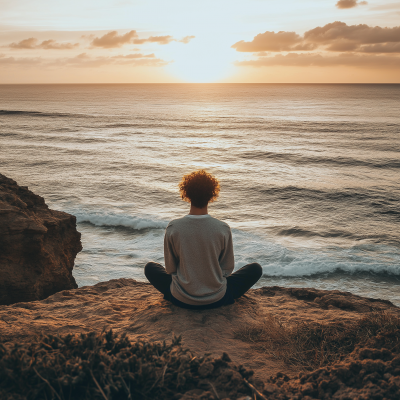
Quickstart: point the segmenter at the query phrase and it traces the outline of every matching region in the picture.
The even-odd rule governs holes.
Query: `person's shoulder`
[[[174,219],[169,222],[167,226],[167,229],[170,228],[178,226],[185,222],[185,217],[181,217],[181,218]]]
[[[173,228],[192,226],[195,221],[197,222],[201,221],[201,224],[206,223],[204,224],[209,224],[222,230],[230,230],[229,225],[225,222],[218,219],[208,214],[208,215],[201,216],[201,218],[192,217],[188,215],[170,221],[167,227],[167,229],[171,230]]]
[[[210,222],[214,224],[222,229],[225,229],[230,230],[230,226],[225,222],[214,217],[211,217],[210,215]]]

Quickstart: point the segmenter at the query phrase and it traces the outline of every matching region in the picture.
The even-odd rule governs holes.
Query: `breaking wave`
[[[236,229],[232,229],[235,251],[236,267],[238,268],[250,262],[258,262],[262,265],[264,277],[310,277],[323,274],[324,275],[339,273],[350,274],[357,274],[364,273],[376,275],[382,275],[389,274],[400,278],[400,251],[397,247],[377,244],[360,244],[347,248],[332,246],[318,249],[299,247],[301,248],[290,248],[266,238]]]
[[[310,255],[301,257],[296,255],[293,260],[286,264],[275,263],[271,264],[263,265],[263,275],[274,277],[309,277],[324,274],[322,275],[340,273],[350,274],[369,273],[378,276],[388,274],[400,277],[400,261],[396,264],[377,263],[365,261],[363,262],[351,262],[351,260],[344,260],[339,262],[326,256],[320,257]]]
[[[134,230],[157,229],[165,229],[169,222],[154,218],[150,216],[146,217],[133,216],[124,214],[104,212],[100,211],[67,211],[76,216],[78,224],[86,222],[99,227],[122,227]]]

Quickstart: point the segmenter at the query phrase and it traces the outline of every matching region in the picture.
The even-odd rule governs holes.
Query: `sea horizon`
[[[20,86],[29,85],[33,86],[46,85],[80,85],[84,86],[99,85],[283,85],[287,86],[294,85],[312,85],[316,86],[321,85],[350,85],[354,86],[361,85],[400,85],[400,82],[386,83],[388,82],[367,82],[363,83],[357,82],[339,82],[341,83],[333,82],[122,82],[95,82],[97,83],[89,82],[85,83],[79,82],[58,82],[56,83],[40,82],[38,83],[0,83],[0,86]]]

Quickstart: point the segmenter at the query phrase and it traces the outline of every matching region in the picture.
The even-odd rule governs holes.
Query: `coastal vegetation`
[[[241,339],[264,349],[266,356],[272,356],[303,369],[296,377],[290,377],[281,371],[263,382],[254,378],[254,372],[232,362],[228,354],[213,359],[209,354],[199,356],[181,345],[181,337],[173,337],[171,343],[144,341],[131,342],[126,334],[118,335],[112,331],[74,335],[42,335],[23,343],[9,342],[0,345],[0,397],[7,400],[40,399],[68,400],[73,399],[180,399],[184,400],[251,399],[303,399],[360,398],[397,399],[400,393],[400,319],[388,313],[371,312],[352,324],[330,324],[326,325],[301,323],[287,327],[273,316],[268,317],[262,325],[242,328],[235,334]]]
[[[258,349],[262,349],[267,354],[285,362],[286,364],[310,370],[323,367],[334,363],[353,352],[356,346],[365,346],[369,339],[382,333],[389,334],[400,332],[400,318],[387,312],[371,312],[354,322],[341,324],[333,323],[328,324],[300,322],[288,325],[281,321],[275,315],[269,314],[262,323],[246,326],[237,330],[235,336],[243,341],[253,343]],[[391,351],[400,352],[400,335],[394,335],[392,344],[388,344]]]
[[[181,337],[174,337],[170,344],[144,341],[131,342],[126,335],[117,336],[111,330],[107,332],[60,336],[56,335],[40,336],[25,344],[16,343],[5,345],[0,344],[0,398],[9,400],[34,399],[78,400],[83,399],[179,399],[183,394],[191,391],[194,396],[200,392],[203,399],[228,397],[235,398],[251,394],[251,383],[253,372],[232,363],[226,352],[219,358],[214,359],[207,355],[199,357],[181,346]]]

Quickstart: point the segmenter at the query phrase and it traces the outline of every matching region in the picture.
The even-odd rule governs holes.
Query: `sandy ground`
[[[183,344],[199,354],[210,353],[214,356],[219,356],[226,351],[234,361],[254,370],[257,378],[264,380],[275,373],[282,371],[289,375],[295,375],[299,370],[293,370],[249,344],[235,338],[235,331],[243,327],[259,323],[268,315],[273,315],[286,323],[303,321],[326,323],[349,322],[357,320],[365,313],[376,310],[384,310],[400,315],[400,310],[389,302],[363,298],[352,294],[335,291],[323,291],[312,289],[289,289],[274,287],[268,287],[252,290],[234,304],[217,309],[196,311],[181,309],[164,300],[161,295],[148,283],[137,282],[131,279],[120,279],[72,290],[65,290],[40,301],[18,303],[8,306],[0,306],[0,342],[24,341],[37,334],[56,334],[79,333],[112,328],[116,332],[126,332],[132,341],[137,339],[163,341],[171,339],[173,334],[182,335]]]

